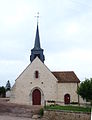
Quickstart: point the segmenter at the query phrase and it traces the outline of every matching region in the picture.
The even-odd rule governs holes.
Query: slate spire
[[[37,57],[44,63],[45,58],[43,54],[43,51],[45,51],[41,48],[40,43],[39,30],[38,25],[38,21],[37,23],[36,35],[35,40],[34,47],[31,51],[30,60],[31,62]]]
[[[37,27],[35,40],[34,49],[40,49],[40,43],[39,30],[38,25],[37,23]]]

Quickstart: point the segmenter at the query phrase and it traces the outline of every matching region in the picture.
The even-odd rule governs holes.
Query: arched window
[[[39,72],[37,71],[35,71],[35,78],[38,78],[39,76]]]

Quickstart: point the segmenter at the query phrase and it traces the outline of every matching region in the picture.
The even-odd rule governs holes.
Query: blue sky
[[[44,50],[45,58],[45,63],[51,71],[75,71],[75,72],[81,81],[85,80],[85,78],[91,78],[92,76],[92,1],[90,0],[53,0],[44,0],[46,1],[40,0],[0,0],[0,86],[5,85],[8,79],[11,83],[13,85],[15,80],[18,76],[26,67],[30,62],[30,55],[31,51],[30,51],[33,47],[35,38],[37,21],[35,17],[38,11],[40,13],[39,24],[39,30],[40,36],[41,46]]]

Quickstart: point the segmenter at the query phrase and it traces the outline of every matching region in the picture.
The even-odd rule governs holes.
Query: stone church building
[[[76,92],[77,90],[78,84],[79,86],[80,81],[76,75],[73,71],[50,71],[48,67],[44,64],[45,57],[43,53],[44,50],[43,50],[40,45],[40,41],[38,25],[37,23],[37,27],[35,40],[34,47],[31,51],[30,60],[31,62],[19,76],[16,80],[14,85],[13,86],[11,90],[11,93],[10,102],[15,103],[21,104],[36,105],[44,105],[45,101],[56,101],[56,102],[68,104],[72,102],[79,102],[79,97]]]

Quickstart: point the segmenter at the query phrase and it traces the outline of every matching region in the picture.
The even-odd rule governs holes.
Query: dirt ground
[[[9,116],[5,115],[4,117],[4,115],[0,115],[0,120],[34,120],[30,118],[19,117]]]
[[[0,120],[33,120],[32,117],[34,115],[38,114],[39,111],[41,107],[39,106],[34,106],[26,105],[22,105],[14,104],[9,102],[9,99],[4,98],[0,98]],[[36,120],[38,120],[37,118]]]

